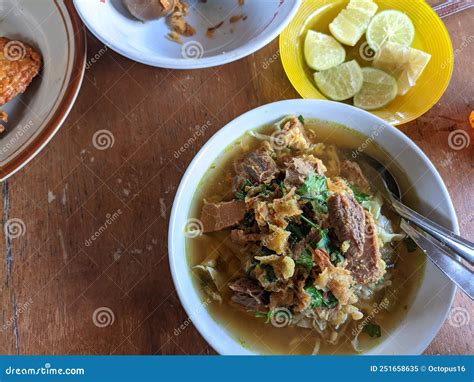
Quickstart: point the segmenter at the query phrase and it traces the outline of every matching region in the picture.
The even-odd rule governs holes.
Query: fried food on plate
[[[39,72],[42,62],[40,54],[28,45],[20,41],[7,39],[9,38],[0,37],[0,107],[8,102],[20,93],[23,93],[30,84],[32,80]]]

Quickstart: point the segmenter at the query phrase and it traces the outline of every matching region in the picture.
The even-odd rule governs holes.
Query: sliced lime
[[[333,36],[340,42],[346,45],[355,46],[366,30],[368,26],[371,16],[364,12],[357,9],[343,9],[330,24],[329,28]]]
[[[375,67],[381,69],[391,74],[397,79],[399,95],[405,95],[416,83],[416,82],[423,72],[431,58],[431,55],[420,50],[394,43],[386,43],[376,55],[372,65]]]
[[[363,76],[361,68],[355,60],[352,60],[327,70],[315,73],[314,75],[315,81],[319,89],[324,95],[333,100],[339,101],[348,99],[354,96],[361,89],[363,82]]]
[[[378,8],[377,4],[376,4],[371,0],[351,0],[348,6],[347,5],[347,9],[355,9],[363,12],[367,14],[372,17],[376,12]]]
[[[397,95],[397,82],[394,77],[381,70],[368,67],[362,68],[363,78],[363,84],[361,89],[354,97],[354,105],[365,110],[372,110],[382,108],[392,101]]]
[[[410,46],[413,41],[415,33],[415,29],[412,22],[408,16],[402,12],[395,10],[387,10],[381,12],[373,17],[367,29],[366,38],[369,45],[375,52],[381,49],[386,42],[394,42],[406,46]]]
[[[343,63],[345,59],[345,50],[339,42],[331,36],[321,33],[309,30],[306,36],[304,46],[304,54],[306,62],[312,69],[319,71],[325,70]]]

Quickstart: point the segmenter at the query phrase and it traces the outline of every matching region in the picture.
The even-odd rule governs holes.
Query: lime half
[[[382,108],[392,101],[397,95],[398,85],[397,87],[397,82],[394,77],[381,70],[368,67],[362,68],[363,78],[363,84],[361,89],[354,97],[354,106],[367,110],[372,110]]]
[[[310,68],[318,71],[327,70],[344,62],[345,58],[345,50],[339,42],[331,36],[321,33],[309,30],[306,36],[304,46],[304,54],[306,62]]]
[[[431,58],[431,55],[420,50],[394,43],[386,43],[376,55],[372,65],[375,67],[381,69],[391,74],[397,79],[399,95],[404,95],[414,86],[428,64]]]
[[[314,76],[315,81],[319,89],[324,95],[333,100],[339,101],[348,99],[354,96],[362,88],[363,80],[363,76],[361,68],[355,60],[352,60],[327,70],[315,73]]]
[[[374,51],[380,50],[386,42],[394,42],[404,46],[410,46],[414,40],[415,30],[412,22],[408,16],[402,12],[395,10],[388,10],[379,13],[372,18],[366,32],[366,38],[369,45]]]

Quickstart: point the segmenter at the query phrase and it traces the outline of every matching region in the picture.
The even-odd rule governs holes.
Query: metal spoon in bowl
[[[405,232],[426,254],[430,260],[472,299],[474,299],[474,291],[473,272],[470,267],[474,267],[474,244],[409,208],[400,201],[401,193],[397,182],[387,168],[374,158],[364,153],[358,153],[360,161],[366,164],[364,170],[369,172],[370,181],[376,190],[382,191],[390,206],[396,213],[402,217],[401,227]],[[465,264],[461,259],[465,260],[469,266]],[[451,251],[452,255],[447,251]]]

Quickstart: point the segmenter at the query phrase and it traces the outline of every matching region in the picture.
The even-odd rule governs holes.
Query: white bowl
[[[189,218],[194,193],[207,170],[220,155],[225,147],[240,137],[247,131],[272,122],[288,114],[292,114],[339,123],[370,137],[392,157],[406,174],[411,185],[416,184],[416,191],[423,202],[423,207],[419,206],[418,210],[455,232],[459,232],[457,220],[453,206],[447,190],[440,176],[433,165],[420,149],[405,135],[379,118],[369,113],[345,104],[319,100],[287,100],[266,105],[247,112],[229,123],[214,135],[197,154],[184,175],[177,192],[172,210],[169,228],[169,258],[172,275],[180,299],[184,308],[201,334],[216,351],[222,354],[253,354],[250,350],[246,349],[212,318],[203,305],[199,294],[192,281],[185,251],[184,228]],[[430,343],[443,323],[449,311],[456,289],[439,269],[428,261],[423,279],[414,300],[405,317],[389,338],[370,350],[367,354],[420,354]],[[381,124],[386,128],[380,129]]]
[[[237,0],[210,0],[203,2],[196,0],[185,0],[190,6],[190,11],[186,19],[197,31],[196,35],[183,39],[183,45],[170,41],[165,37],[169,31],[164,19],[142,22],[132,17],[122,4],[121,0],[94,1],[86,0],[73,0],[82,19],[92,33],[105,44],[115,51],[133,60],[157,67],[179,69],[205,68],[220,65],[237,60],[251,54],[275,39],[290,21],[296,12],[302,0],[246,0],[244,6],[239,6]],[[206,37],[207,28],[218,24],[223,21],[223,25],[217,29],[212,38]],[[248,18],[231,24],[228,17],[243,14]]]
[[[43,68],[24,93],[19,95],[0,108],[9,114],[9,120],[6,126],[7,130],[0,140],[0,180],[4,180],[25,165],[45,146],[58,130],[71,109],[81,85],[85,67],[86,49],[85,35],[78,15],[70,2],[54,1],[2,0],[0,4],[1,36],[25,42],[40,52],[43,60]]]

